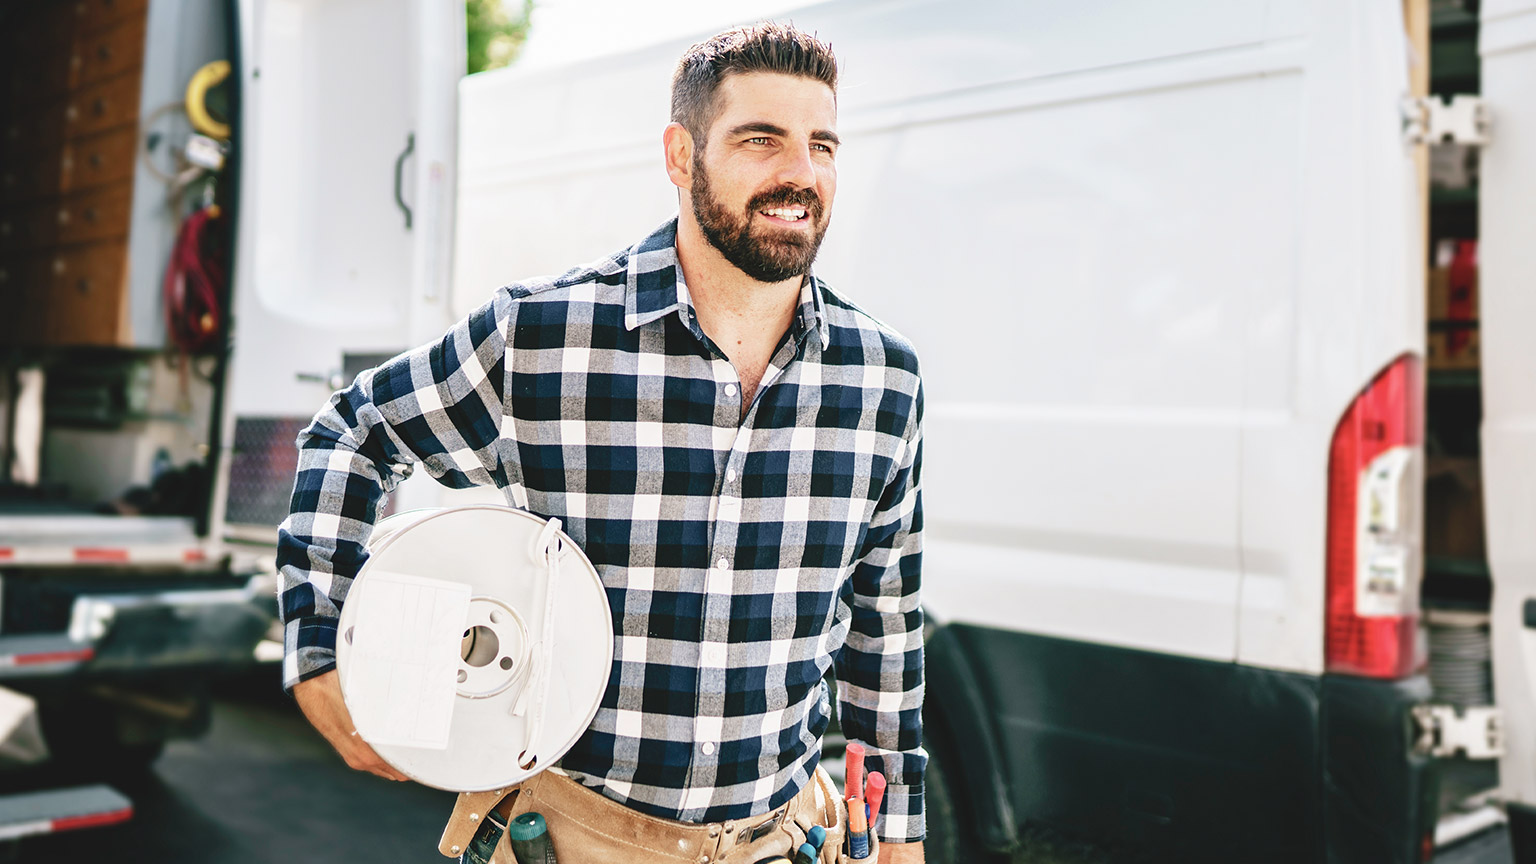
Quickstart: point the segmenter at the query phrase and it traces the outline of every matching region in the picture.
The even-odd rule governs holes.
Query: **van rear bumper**
[[[1433,855],[1439,785],[1434,759],[1414,752],[1416,734],[1411,713],[1412,706],[1431,700],[1429,680],[1420,676],[1393,683],[1340,676],[1321,677],[1323,775],[1323,815],[1328,861],[1426,862]]]
[[[970,703],[986,706],[998,752],[990,755],[1018,824],[1042,824],[1156,859],[1219,864],[1311,861],[1419,864],[1437,819],[1438,774],[1433,760],[1413,753],[1412,706],[1430,698],[1425,677],[1392,682],[1293,673],[989,628],[953,625],[929,646],[972,669],[977,695]],[[944,713],[961,701],[951,697],[924,709]],[[991,836],[996,826],[972,826],[977,836]],[[972,801],[995,788],[978,783]]]

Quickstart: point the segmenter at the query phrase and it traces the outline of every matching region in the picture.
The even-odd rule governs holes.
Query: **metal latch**
[[[1407,144],[1438,144],[1451,143],[1479,146],[1487,145],[1489,138],[1489,115],[1484,101],[1480,96],[1457,94],[1447,102],[1438,97],[1408,97],[1401,102],[1402,133]]]
[[[1504,749],[1502,710],[1493,706],[1459,708],[1449,705],[1423,704],[1414,706],[1412,710],[1418,736],[1414,746],[1416,752],[1436,757],[1454,756],[1459,750],[1470,759],[1488,759],[1502,756]]]

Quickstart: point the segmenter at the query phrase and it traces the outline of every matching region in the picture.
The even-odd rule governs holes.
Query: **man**
[[[763,24],[727,31],[688,49],[673,76],[672,121],[663,134],[665,170],[679,190],[680,214],[633,247],[558,277],[511,284],[437,341],[365,373],[336,395],[299,439],[300,462],[291,515],[280,530],[281,606],[286,624],[285,684],[313,724],[354,768],[405,780],[353,733],[333,668],[336,622],[382,498],[418,462],[446,485],[495,484],[518,506],[560,521],[601,573],[614,612],[615,646],[611,681],[592,725],[561,761],[562,774],[595,791],[610,820],[638,812],[683,834],[709,824],[701,861],[727,850],[719,834],[808,800],[830,711],[822,676],[835,662],[843,732],[869,747],[868,765],[891,782],[877,826],[881,862],[921,861],[922,816],[920,543],[921,385],[911,344],[834,292],[810,272],[836,192],[836,61],[827,45],[787,25]],[[557,843],[579,830],[550,826]]]

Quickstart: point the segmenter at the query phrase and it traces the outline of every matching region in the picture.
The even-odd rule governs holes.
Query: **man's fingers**
[[[368,772],[387,779],[398,781],[408,781],[410,778],[398,771],[386,761],[369,745],[359,739],[353,738],[354,744],[348,748],[346,760],[351,768]]]
[[[408,777],[396,770],[381,758],[372,747],[356,735],[340,689],[339,680],[336,670],[332,670],[296,685],[293,692],[301,710],[311,723],[342,757],[350,768],[398,781],[409,781]]]
[[[395,781],[407,781],[411,779],[397,770],[376,753],[372,748],[365,744],[358,746],[347,747],[342,753],[344,761],[352,769],[369,773]]]
[[[385,778],[398,781],[404,781],[409,779],[380,757],[375,754],[372,762],[367,769],[372,773]]]

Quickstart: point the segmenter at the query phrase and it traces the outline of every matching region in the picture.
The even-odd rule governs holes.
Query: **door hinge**
[[[1466,145],[1481,146],[1488,144],[1490,120],[1486,104],[1480,96],[1460,94],[1452,96],[1449,103],[1436,96],[1406,98],[1401,102],[1402,134],[1405,142],[1412,145],[1453,143]]]
[[[1485,706],[1458,708],[1452,705],[1422,704],[1412,708],[1417,734],[1414,750],[1418,753],[1436,757],[1452,756],[1461,751],[1469,759],[1489,759],[1501,756],[1504,750],[1502,710],[1494,706]]]

